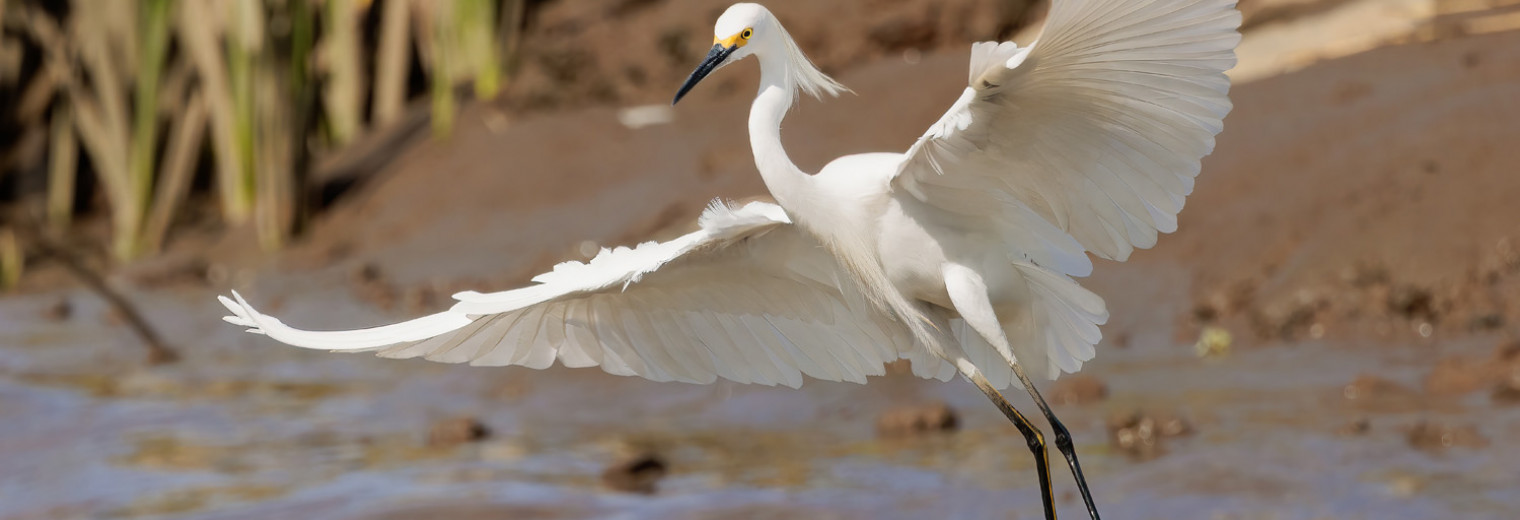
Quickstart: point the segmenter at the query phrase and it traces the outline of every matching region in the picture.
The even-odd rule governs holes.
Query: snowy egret
[[[712,51],[678,91],[676,101],[716,69],[754,55],[762,71],[748,126],[757,169],[777,203],[713,204],[702,214],[699,230],[667,242],[604,250],[588,262],[563,262],[525,288],[493,293],[462,292],[450,310],[406,322],[362,330],[316,332],[295,329],[257,311],[238,295],[220,300],[235,314],[224,319],[293,346],[334,351],[375,351],[382,356],[490,366],[599,366],[610,374],[707,384],[720,377],[743,383],[801,385],[802,377],[863,383],[895,359],[909,359],[914,374],[946,381],[958,374],[982,390],[1021,431],[1036,459],[1046,517],[1055,518],[1044,436],[998,392],[1017,381],[1027,390],[1048,422],[1093,518],[1098,516],[1066,428],[1056,418],[1023,367],[1052,379],[1091,360],[1108,312],[1102,299],[1073,281],[1093,269],[1087,253],[1119,262],[1176,228],[1178,215],[1229,108],[1227,70],[1234,65],[1240,18],[1232,0],[1056,0],[1038,40],[1031,46],[989,42],[972,45],[969,85],[947,113],[904,153],[873,153],[841,157],[811,175],[792,164],[780,142],[780,124],[799,91],[818,97],[846,90],[815,67],[769,11],[756,4],[735,4],[717,20]]]

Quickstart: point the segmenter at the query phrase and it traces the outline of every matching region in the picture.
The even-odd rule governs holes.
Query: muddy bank
[[[629,131],[606,109],[501,121],[478,109],[463,117],[456,139],[410,150],[392,173],[331,214],[294,253],[261,260],[227,244],[205,252],[207,275],[134,292],[147,314],[186,355],[182,364],[144,369],[130,337],[88,293],[64,291],[0,301],[0,518],[410,518],[418,516],[564,518],[814,517],[819,518],[1038,517],[1032,462],[1019,434],[971,387],[889,375],[864,386],[809,381],[800,391],[747,386],[658,384],[585,370],[482,369],[285,349],[221,323],[210,294],[235,285],[297,326],[345,327],[380,323],[438,307],[452,285],[508,286],[580,249],[582,240],[625,244],[694,216],[710,196],[742,197],[759,192],[743,133],[743,101],[693,99],[670,124]],[[1520,34],[1511,33],[1384,49],[1235,89],[1236,109],[1175,234],[1127,264],[1102,263],[1089,283],[1109,299],[1114,317],[1083,389],[1060,406],[1105,513],[1137,518],[1512,518],[1520,508],[1520,453],[1507,442],[1520,434],[1520,409],[1499,390],[1513,375],[1485,371],[1508,356],[1504,333],[1514,325],[1515,281],[1500,241],[1513,233],[1520,178],[1514,175]],[[789,118],[786,141],[806,169],[841,153],[903,148],[953,99],[963,77],[963,53],[885,60],[841,75],[860,95],[805,105]],[[955,411],[956,430],[920,436],[879,436],[878,418],[903,403],[941,403]],[[651,496],[610,489],[604,474],[639,453],[658,453],[663,470]],[[1204,323],[1232,332],[1201,358],[1192,345]],[[458,442],[429,442],[434,426],[469,416]],[[1068,479],[1057,476],[1063,515],[1081,511]],[[1492,303],[1498,326],[1470,327],[1466,314]],[[1484,366],[1480,383],[1460,377]]]

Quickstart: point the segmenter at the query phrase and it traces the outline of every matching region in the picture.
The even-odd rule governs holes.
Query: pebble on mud
[[[42,310],[41,315],[45,320],[57,322],[69,320],[73,314],[73,308],[71,302],[66,298],[60,298],[55,302]]]
[[[602,481],[608,488],[618,491],[630,493],[651,494],[656,493],[658,481],[664,477],[668,471],[667,465],[663,458],[653,452],[643,452],[624,459],[608,467],[602,474]]]
[[[428,440],[428,444],[432,446],[449,446],[478,441],[488,438],[491,433],[489,427],[475,417],[458,417],[435,422],[430,429]]]
[[[878,435],[884,437],[903,437],[953,431],[958,428],[958,417],[955,411],[944,402],[936,402],[927,404],[902,406],[886,411],[877,418],[876,427]]]
[[[1099,402],[1107,398],[1109,393],[1107,385],[1100,379],[1094,376],[1085,374],[1067,375],[1060,379],[1054,384],[1050,392],[1050,399],[1052,403],[1067,405],[1081,405]]]
[[[1371,424],[1369,419],[1365,418],[1358,418],[1340,427],[1336,432],[1340,436],[1360,436],[1368,434],[1371,429]]]
[[[391,310],[396,306],[399,291],[392,285],[385,281],[384,275],[379,266],[373,263],[366,262],[354,269],[350,274],[350,280],[354,294],[358,298],[382,309]]]
[[[1488,446],[1489,441],[1479,433],[1476,427],[1470,424],[1458,425],[1421,421],[1408,428],[1406,438],[1411,447],[1428,452],[1441,452],[1453,447],[1474,448],[1482,448]]]
[[[1192,425],[1179,416],[1163,413],[1151,414],[1136,410],[1131,412],[1115,414],[1108,419],[1107,425],[1111,444],[1120,451],[1139,461],[1150,460],[1165,454],[1163,439],[1189,435],[1193,433]]]
[[[1422,318],[1431,319],[1437,317],[1432,293],[1428,289],[1406,285],[1400,285],[1392,288],[1388,294],[1386,304],[1389,311],[1408,319]]]

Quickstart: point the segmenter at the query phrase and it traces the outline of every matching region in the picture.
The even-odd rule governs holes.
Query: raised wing
[[[920,199],[964,219],[966,225],[982,225],[1000,233],[1012,254],[1077,277],[1090,274],[1091,266],[1082,249],[1112,260],[1125,260],[1134,249],[1154,246],[1159,232],[1174,232],[1185,195],[1190,194],[1203,157],[1211,152],[1231,104],[1227,97],[1229,80],[1223,73],[1234,66],[1240,16],[1233,0],[1055,0],[1040,38],[1028,49],[1010,43],[978,43],[973,46],[969,86],[950,111],[910,148],[893,184]],[[1071,235],[1076,245],[1051,234],[1051,225]]]
[[[488,366],[517,365],[544,369],[557,360],[569,367],[599,366],[609,374],[641,376],[652,380],[709,383],[719,377],[743,383],[801,385],[803,374],[819,379],[864,383],[866,376],[884,374],[884,363],[910,356],[919,375],[946,379],[953,373],[935,359],[925,358],[901,324],[882,315],[847,283],[831,255],[791,224],[783,209],[773,204],[753,202],[739,209],[715,203],[702,216],[700,230],[667,242],[604,251],[588,263],[566,262],[535,278],[536,286],[488,294],[469,292],[454,295],[459,302],[448,311],[389,326],[353,331],[312,332],[294,329],[269,316],[258,313],[239,296],[220,299],[235,314],[224,319],[293,346],[324,350],[355,351],[376,350],[380,356]]]

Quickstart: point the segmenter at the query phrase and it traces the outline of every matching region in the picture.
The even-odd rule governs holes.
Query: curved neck
[[[749,130],[752,149],[757,168],[772,195],[782,207],[790,210],[796,207],[811,176],[803,172],[792,162],[782,146],[780,135],[781,122],[794,101],[795,89],[788,81],[785,62],[777,57],[768,58],[761,56],[761,80],[758,94],[752,105],[749,120]]]

